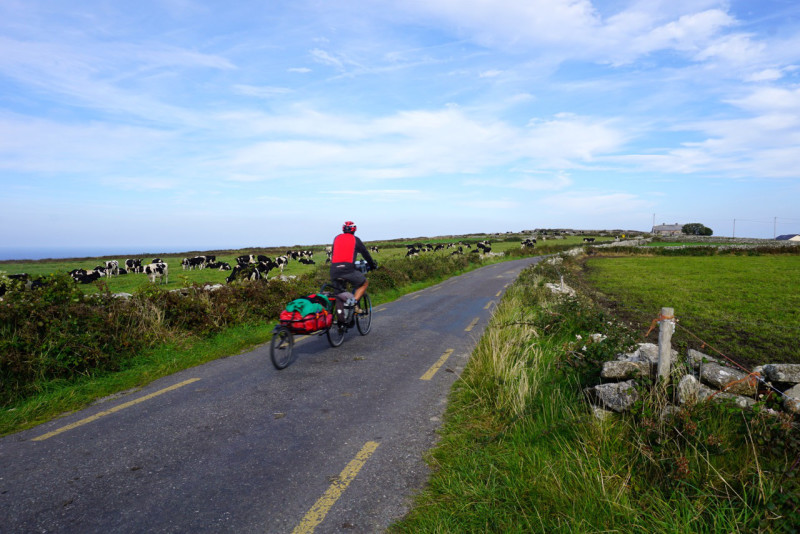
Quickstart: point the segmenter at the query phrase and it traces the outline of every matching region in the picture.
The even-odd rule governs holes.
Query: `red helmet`
[[[343,225],[342,230],[344,233],[355,233],[355,232],[357,228],[354,222],[350,221],[346,221]]]

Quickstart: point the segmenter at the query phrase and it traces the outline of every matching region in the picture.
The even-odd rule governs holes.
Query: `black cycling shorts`
[[[330,271],[331,279],[335,281],[338,278],[343,279],[353,284],[353,289],[356,289],[362,286],[366,281],[366,276],[361,272],[357,270],[341,269],[347,272],[342,273],[336,272],[336,267],[332,267]]]

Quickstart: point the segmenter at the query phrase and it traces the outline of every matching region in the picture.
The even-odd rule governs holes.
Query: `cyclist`
[[[356,257],[360,253],[371,269],[377,268],[377,264],[373,259],[362,241],[354,235],[357,227],[353,221],[346,221],[343,225],[341,234],[334,238],[331,257],[330,278],[334,284],[340,278],[352,282],[354,289],[354,296],[357,303],[366,291],[368,282],[364,274],[355,268]]]

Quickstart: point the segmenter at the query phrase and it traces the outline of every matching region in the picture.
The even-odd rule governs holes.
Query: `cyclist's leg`
[[[368,286],[368,282],[366,279],[363,284],[355,289],[354,294],[355,299],[357,302],[361,300],[361,298],[364,294],[365,293]]]

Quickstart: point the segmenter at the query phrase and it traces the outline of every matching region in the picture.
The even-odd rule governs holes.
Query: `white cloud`
[[[248,96],[251,96],[259,98],[272,98],[276,96],[286,95],[292,92],[291,89],[280,87],[263,86],[241,85],[235,85],[234,89],[237,93]]]
[[[343,70],[344,69],[344,65],[343,61],[324,50],[320,49],[314,49],[309,52],[314,60],[322,64],[335,67],[338,69]]]
[[[524,129],[496,119],[480,119],[459,108],[447,108],[439,111],[408,111],[371,119],[347,116],[334,116],[303,109],[297,116],[262,117],[256,119],[260,125],[250,129],[243,120],[234,121],[244,130],[257,131],[263,126],[274,140],[258,141],[237,149],[229,156],[229,163],[236,174],[262,174],[267,176],[306,169],[324,169],[326,174],[344,173],[364,178],[398,178],[459,173],[466,174],[480,173],[491,167],[516,164],[520,160],[541,168],[565,168],[592,161],[595,157],[620,150],[626,136],[607,121],[562,114],[547,120],[533,120]]]
[[[500,70],[487,70],[489,71],[484,71],[479,74],[480,79],[481,78],[491,78],[499,76],[504,73]]]

